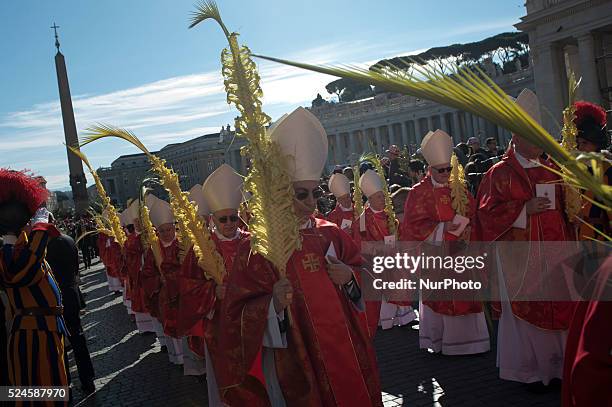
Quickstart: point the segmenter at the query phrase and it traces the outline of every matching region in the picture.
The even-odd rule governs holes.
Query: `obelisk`
[[[60,45],[57,33],[58,26],[54,23],[52,27],[55,33],[55,45],[57,49],[55,60],[60,100],[65,139],[66,146],[74,146],[78,148],[79,145],[73,108],[69,86],[65,61],[64,57],[60,51]],[[68,160],[70,177],[70,182],[75,208],[75,213],[77,216],[86,213],[89,205],[86,184],[86,178],[83,169],[81,159],[72,153],[66,148]]]

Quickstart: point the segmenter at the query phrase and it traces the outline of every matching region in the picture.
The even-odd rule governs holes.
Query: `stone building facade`
[[[186,191],[196,184],[201,184],[216,168],[225,163],[231,166],[239,173],[245,174],[246,168],[246,162],[240,154],[240,147],[245,144],[245,140],[234,137],[234,132],[227,127],[218,133],[204,135],[181,143],[170,144],[153,153],[164,159],[180,176],[181,188]],[[119,156],[109,167],[98,168],[97,172],[101,179],[112,202],[120,208],[124,208],[128,199],[138,197],[141,181],[153,175],[149,173],[150,165],[144,153]],[[162,198],[165,192],[159,187],[154,193]]]
[[[570,69],[582,79],[577,98],[603,105],[608,111],[611,107],[612,93],[612,0],[526,0],[526,14],[515,27],[528,33],[536,88],[540,101],[548,114],[543,115],[545,127],[550,131],[554,131],[561,119],[561,113],[568,101],[568,73]]]
[[[346,103],[327,103],[320,106],[311,107],[311,111],[318,117],[327,132],[329,141],[328,170],[334,166],[352,163],[365,151],[382,153],[392,144],[407,146],[412,153],[416,151],[426,133],[431,130],[442,129],[452,136],[455,144],[474,136],[480,138],[482,145],[487,137],[495,137],[500,145],[506,145],[511,136],[508,131],[477,116],[429,101],[408,96],[383,93],[370,98]],[[517,96],[523,88],[534,89],[533,73],[531,67],[519,67],[516,72],[503,75],[495,65],[489,61],[484,63],[487,72],[502,89],[512,96]]]

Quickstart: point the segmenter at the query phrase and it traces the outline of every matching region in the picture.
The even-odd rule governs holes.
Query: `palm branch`
[[[375,86],[385,90],[429,100],[477,115],[510,131],[521,136],[533,144],[542,148],[566,173],[565,181],[571,186],[589,190],[609,208],[612,208],[612,187],[602,183],[602,178],[590,174],[586,166],[578,161],[574,155],[565,150],[548,132],[527,113],[510,99],[502,89],[477,67],[457,67],[452,75],[445,75],[441,71],[426,65],[412,64],[413,72],[405,69],[412,61],[406,58],[400,58],[400,65],[387,67],[376,66],[369,69],[352,66],[342,66],[338,67],[310,64],[263,56],[254,55],[264,59],[308,70],[353,80]],[[601,159],[597,159],[595,164],[601,167]]]
[[[191,243],[199,265],[207,278],[212,278],[220,285],[226,273],[223,259],[216,249],[215,242],[210,238],[210,233],[199,218],[194,203],[190,201],[187,193],[181,190],[178,174],[166,166],[165,160],[158,157],[150,152],[142,142],[131,132],[125,129],[109,125],[100,124],[87,129],[88,133],[84,138],[82,145],[86,145],[97,140],[110,137],[123,139],[140,149],[148,158],[152,166],[152,170],[159,176],[161,185],[168,191],[170,198],[170,203],[179,231],[179,239],[182,244]]]
[[[125,232],[122,227],[117,210],[112,204],[110,199],[107,194],[100,178],[83,152],[78,147],[72,146],[67,146],[70,151],[82,160],[88,169],[94,180],[97,191],[102,201],[104,207],[108,212],[108,218],[112,235],[122,248],[127,238]]]
[[[192,15],[190,28],[209,19],[215,20],[220,26],[229,44],[221,53],[222,71],[228,102],[237,108],[239,114],[235,121],[236,135],[248,139],[248,145],[243,147],[242,154],[250,159],[251,167],[245,181],[244,189],[250,191],[253,195],[249,201],[249,209],[252,215],[249,222],[249,231],[251,235],[251,248],[272,263],[281,276],[285,275],[287,263],[294,251],[301,246],[298,221],[293,208],[294,193],[287,167],[287,157],[283,156],[277,144],[272,141],[266,129],[272,119],[262,111],[262,100],[263,93],[260,86],[260,78],[248,47],[238,45],[238,33],[229,31],[223,22],[216,4],[211,1],[203,1],[197,5],[196,10]]]

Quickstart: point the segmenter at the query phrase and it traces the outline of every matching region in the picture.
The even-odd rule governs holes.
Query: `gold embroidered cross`
[[[440,200],[444,205],[446,205],[450,202],[449,198],[445,195],[441,197]]]
[[[316,255],[313,253],[309,253],[305,255],[305,256],[302,260],[302,265],[305,270],[310,272],[314,272],[319,271],[320,264],[318,259]]]

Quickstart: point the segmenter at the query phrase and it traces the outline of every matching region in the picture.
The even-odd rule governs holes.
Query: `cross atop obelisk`
[[[57,32],[57,28],[61,28],[55,24],[55,21],[53,24],[50,28],[54,29],[55,41],[55,45],[57,49],[58,53],[59,51],[60,45],[58,36]]]
[[[50,28],[54,29],[57,52],[55,56],[55,61],[58,83],[61,108],[65,139],[66,146],[73,146],[77,148],[79,144],[69,86],[65,61],[64,57],[59,49],[60,46],[57,31],[58,26],[54,23]],[[81,160],[66,148],[68,160],[70,176],[70,181],[75,207],[75,215],[81,215],[85,214],[89,206],[88,197],[86,186],[86,179],[84,174]]]

